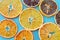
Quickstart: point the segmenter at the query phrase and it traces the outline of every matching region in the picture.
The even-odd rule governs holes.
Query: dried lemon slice
[[[41,38],[41,40],[60,40],[59,36],[60,38],[60,30],[58,25],[51,23],[47,23],[43,25],[39,30],[39,35]]]
[[[18,0],[2,0],[0,3],[0,11],[3,16],[8,18],[12,18],[16,17],[20,14],[21,14],[22,9],[22,5],[21,0],[20,1]]]
[[[40,4],[40,6],[41,10],[40,10],[42,14],[48,17],[55,15],[57,12],[57,8],[58,10],[56,2],[52,0],[42,0]]]
[[[13,37],[13,35],[14,37],[17,32],[17,25],[11,20],[4,20],[1,22],[0,31],[2,33],[0,33],[2,37],[9,38]]]
[[[24,10],[20,16],[20,22],[22,26],[26,29],[33,30],[31,31],[38,29],[43,23],[43,18],[39,11],[38,11],[33,8],[26,8],[28,9]]]
[[[22,31],[18,33],[15,37],[15,40],[33,40],[33,36],[31,32],[31,31],[26,30],[22,30]]]

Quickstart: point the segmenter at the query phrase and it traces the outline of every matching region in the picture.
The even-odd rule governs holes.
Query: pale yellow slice
[[[43,23],[43,18],[40,12],[33,8],[28,8],[21,13],[23,14],[21,14],[19,19],[21,20],[19,20],[20,22],[21,24],[25,29],[32,30],[32,31],[37,29],[40,28],[40,27]]]
[[[21,0],[2,0],[0,3],[0,13],[4,16],[8,18],[12,18],[16,17],[20,14],[21,14],[22,9],[22,5]]]

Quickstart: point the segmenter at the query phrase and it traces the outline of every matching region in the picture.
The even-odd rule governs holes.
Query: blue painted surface
[[[17,18],[11,19],[17,24],[18,28],[18,32],[17,33],[24,29],[19,22],[19,17],[15,17]],[[54,16],[47,18],[49,17],[43,16],[44,20],[44,23],[51,22],[55,23],[55,21]],[[34,40],[41,40],[39,38],[38,31],[39,30],[37,30],[33,32]],[[14,40],[14,37],[12,38],[7,39],[0,36],[0,40]],[[55,0],[58,6],[58,10],[60,10],[60,0]],[[5,17],[0,14],[0,22],[5,19],[7,19]],[[23,7],[23,9],[26,9],[27,8],[24,4]],[[36,7],[37,10],[40,10],[38,9],[40,8]]]

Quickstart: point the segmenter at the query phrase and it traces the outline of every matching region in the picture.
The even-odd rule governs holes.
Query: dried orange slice
[[[41,40],[60,40],[59,36],[60,38],[60,30],[58,25],[51,23],[47,23],[43,25],[39,30],[39,35],[41,38]]]
[[[20,22],[22,26],[26,29],[33,30],[31,31],[38,29],[43,23],[43,18],[40,12],[36,10],[33,8],[26,8],[28,9],[24,10],[20,16]]]
[[[56,2],[52,0],[42,0],[40,4],[40,6],[41,10],[40,10],[43,15],[49,17],[55,15],[57,12],[58,7],[57,6]]]
[[[2,0],[0,3],[0,11],[3,16],[8,18],[12,18],[16,17],[20,14],[21,14],[22,9],[22,5],[21,0],[20,1],[18,0]]]
[[[1,22],[0,31],[2,33],[0,33],[2,37],[9,38],[10,38],[16,35],[17,31],[17,25],[11,20],[4,20]]]
[[[33,36],[31,32],[31,31],[26,30],[22,30],[22,31],[18,33],[15,37],[15,40],[33,40]]]

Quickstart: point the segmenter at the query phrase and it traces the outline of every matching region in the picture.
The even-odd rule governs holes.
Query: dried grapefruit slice
[[[40,10],[42,14],[48,17],[55,15],[57,12],[57,8],[58,10],[56,2],[52,0],[42,0],[40,4],[40,6],[41,10]]]
[[[31,7],[36,7],[39,3],[40,0],[23,0],[23,2],[26,6]]]
[[[60,10],[56,15],[55,17],[56,21],[57,24],[60,25]]]

